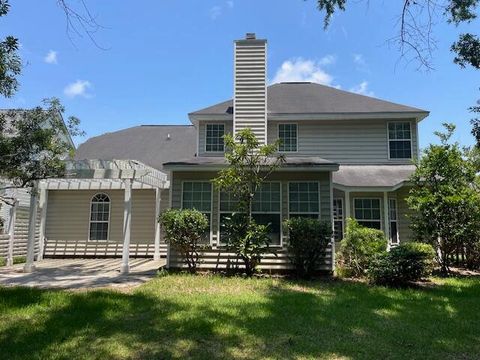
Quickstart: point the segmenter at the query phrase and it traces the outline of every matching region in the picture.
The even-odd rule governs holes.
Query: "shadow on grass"
[[[250,280],[225,279],[220,282],[232,292],[222,293],[211,292],[200,287],[187,291],[167,293],[169,286],[187,286],[192,283],[192,276],[177,276],[181,281],[170,281],[171,275],[154,281],[163,284],[160,291],[153,284],[132,293],[108,291],[72,292],[48,291],[20,288],[0,288],[0,357],[7,359],[99,359],[122,358],[154,359],[189,358],[329,358],[371,359],[376,358],[408,359],[415,358],[480,358],[480,281],[472,281],[421,290],[396,290],[338,281],[326,283],[310,282],[257,280],[252,291]]]

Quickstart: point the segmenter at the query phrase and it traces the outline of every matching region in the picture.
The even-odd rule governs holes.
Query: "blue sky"
[[[46,97],[60,97],[67,110],[67,115],[77,115],[82,121],[82,127],[87,133],[86,138],[75,139],[78,144],[92,136],[140,124],[189,124],[187,113],[230,98],[232,94],[232,72],[233,40],[243,37],[246,32],[256,32],[257,36],[268,39],[268,70],[270,80],[312,80],[396,102],[429,110],[432,114],[420,124],[420,139],[422,148],[435,139],[433,132],[440,129],[442,122],[454,122],[457,126],[456,140],[464,144],[472,144],[468,108],[480,98],[480,73],[470,69],[461,69],[453,63],[449,48],[459,31],[473,30],[478,23],[458,28],[440,23],[434,28],[438,46],[434,56],[434,72],[417,71],[417,64],[400,60],[398,50],[385,42],[397,34],[396,22],[400,10],[396,1],[351,1],[346,12],[335,15],[328,30],[323,31],[322,14],[317,11],[313,0],[299,0],[167,1],[87,0],[90,10],[103,27],[94,35],[97,42],[108,50],[99,49],[86,37],[74,36],[73,43],[66,34],[66,19],[54,0],[34,1],[11,0],[12,11],[1,21],[0,35],[12,34],[18,37],[22,45],[21,55],[25,64],[20,90],[12,100],[0,99],[0,107],[33,107]]]

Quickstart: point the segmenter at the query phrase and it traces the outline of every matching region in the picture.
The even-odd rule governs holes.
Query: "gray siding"
[[[288,219],[288,183],[291,181],[318,181],[320,186],[320,216],[323,221],[332,222],[331,218],[330,181],[328,172],[304,172],[300,173],[286,172],[278,172],[270,176],[269,181],[279,181],[281,185],[282,198],[281,215],[282,219]],[[212,269],[224,269],[238,263],[238,261],[235,256],[224,249],[216,246],[218,242],[219,219],[218,206],[219,202],[218,197],[218,191],[213,190],[212,198],[211,244],[213,248],[204,252],[201,267]],[[185,181],[209,181],[217,175],[213,172],[174,172],[171,177],[172,195],[172,208],[181,208],[181,201],[182,183]],[[268,257],[268,260],[264,262],[262,269],[279,270],[291,268],[289,262],[285,249],[279,249],[278,257]],[[171,260],[170,266],[175,267],[182,267],[181,259],[173,253]],[[327,255],[323,268],[325,271],[331,269],[330,255]],[[285,244],[288,240],[285,236],[282,243]]]
[[[213,123],[217,124],[221,123],[225,125],[225,133],[232,133],[233,129],[231,121],[227,122],[220,122],[216,121],[216,122],[201,121],[199,123],[198,132],[197,137],[198,135],[198,156],[219,156],[223,157],[225,152],[206,152],[206,124]]]
[[[298,123],[298,151],[285,153],[289,156],[317,156],[343,164],[410,164],[411,160],[388,160],[388,142],[387,125],[390,120],[367,120],[339,121],[290,121],[281,123]],[[272,143],[278,139],[278,122],[268,121],[268,142]],[[413,155],[417,153],[417,126],[413,119],[411,122]]]

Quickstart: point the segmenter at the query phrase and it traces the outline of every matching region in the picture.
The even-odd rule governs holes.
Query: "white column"
[[[346,220],[351,217],[350,211],[351,207],[350,200],[350,193],[349,191],[345,191],[345,222],[346,224]]]
[[[131,218],[132,196],[132,179],[128,179],[124,181],[125,188],[124,195],[124,221],[123,228],[124,240],[122,258],[121,273],[125,274],[129,272],[129,253],[131,234]]]
[[[384,230],[385,235],[387,239],[387,250],[391,249],[390,248],[390,240],[389,221],[389,211],[388,196],[388,192],[384,192],[383,195],[383,204]]]
[[[13,264],[14,243],[15,239],[15,233],[16,215],[18,204],[18,200],[15,199],[13,204],[10,208],[9,213],[10,211],[9,218],[9,229],[8,227],[9,235],[9,240],[7,258],[7,266],[12,266]]]
[[[154,260],[160,260],[160,239],[161,229],[159,221],[161,200],[161,191],[160,187],[155,189],[156,194],[155,205],[155,229],[154,250]]]
[[[335,271],[335,247],[334,226],[333,205],[333,176],[331,171],[330,174],[330,207],[331,225],[332,229],[331,246],[331,262],[332,272]]]
[[[24,266],[24,272],[28,273],[35,271],[34,260],[35,252],[34,254],[35,242],[36,219],[37,217],[37,200],[38,184],[39,183],[35,182],[31,189],[30,201],[29,218],[28,238],[27,247],[27,253],[26,262]]]
[[[40,191],[39,203],[40,211],[40,227],[39,249],[38,260],[42,260],[43,258],[45,244],[46,228],[47,203],[48,193],[47,188],[42,188]]]

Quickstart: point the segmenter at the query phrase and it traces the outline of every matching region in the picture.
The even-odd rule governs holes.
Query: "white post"
[[[345,191],[345,220],[351,217],[350,211],[351,207],[350,200],[350,193],[349,191]]]
[[[122,260],[121,273],[127,274],[129,271],[129,253],[131,233],[131,218],[132,196],[132,179],[126,179],[124,182],[125,187],[124,196],[124,222],[123,226],[124,242],[123,247]]]
[[[24,272],[29,273],[35,270],[34,262],[35,252],[35,232],[36,228],[37,206],[38,206],[37,202],[38,182],[35,182],[31,189],[30,199],[29,220],[28,237],[26,262],[24,266]]]
[[[12,266],[13,264],[14,245],[15,237],[15,233],[16,215],[18,204],[18,200],[14,199],[14,203],[13,204],[10,208],[9,223],[9,229],[8,227],[9,235],[9,241],[7,259],[7,266]]]
[[[38,260],[42,260],[43,258],[45,244],[46,230],[47,203],[48,196],[48,192],[46,188],[42,188],[40,191],[39,206],[41,211],[40,220],[39,249]]]
[[[387,250],[391,249],[390,248],[390,240],[389,221],[389,210],[388,197],[388,193],[384,191],[383,196],[383,205],[384,215],[383,213],[384,219],[384,232],[387,239]]]
[[[156,197],[155,210],[155,229],[154,250],[154,260],[160,260],[160,236],[161,230],[159,220],[160,213],[161,197],[161,189],[156,187],[155,192]]]
[[[331,171],[330,173],[330,206],[331,226],[332,230],[331,245],[331,262],[332,272],[336,271],[335,270],[335,245],[334,226],[333,205],[333,176]]]

